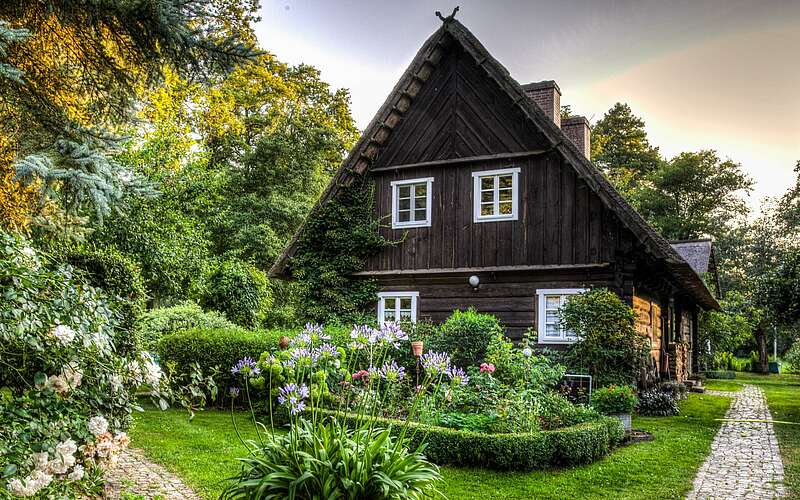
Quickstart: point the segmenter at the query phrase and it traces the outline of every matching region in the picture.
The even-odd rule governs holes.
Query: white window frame
[[[397,229],[419,227],[431,227],[432,201],[432,189],[433,177],[408,179],[391,181],[392,193],[392,228]],[[426,184],[426,216],[424,220],[413,220],[402,222],[399,219],[399,199],[398,192],[400,186],[409,185],[422,184]],[[413,219],[415,212],[413,205],[415,196],[412,188],[412,195],[410,201],[410,214]]]
[[[558,338],[545,336],[546,330],[546,296],[557,295],[565,297],[582,293],[588,290],[583,288],[563,288],[561,289],[537,289],[537,312],[538,320],[537,327],[539,344],[572,344],[579,339],[575,336],[568,336],[564,329],[560,329],[560,335]],[[562,299],[561,307],[566,302]]]
[[[378,310],[377,317],[379,325],[384,323],[385,301],[386,298],[411,298],[411,318],[412,323],[417,323],[417,309],[419,292],[413,291],[388,291],[378,293]],[[395,319],[398,320],[400,315],[399,301],[396,301],[395,311]]]
[[[502,169],[476,172],[472,172],[473,182],[473,209],[474,213],[473,222],[477,223],[481,222],[511,220],[518,220],[519,177],[520,167],[511,167]],[[512,174],[512,210],[510,214],[499,214],[499,176]],[[481,215],[481,178],[486,177],[494,177],[494,186],[493,190],[494,198],[494,214],[490,215]]]

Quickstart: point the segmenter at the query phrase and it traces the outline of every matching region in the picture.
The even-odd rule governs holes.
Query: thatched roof
[[[675,250],[691,267],[700,277],[710,272],[716,288],[717,295],[719,295],[719,281],[716,264],[716,257],[711,239],[698,239],[694,240],[685,240],[671,241],[670,244]]]
[[[427,39],[339,169],[311,212],[334,196],[340,187],[349,183],[353,173],[361,174],[368,169],[382,146],[388,142],[394,129],[400,122],[445,52],[444,47],[456,42],[509,97],[522,112],[541,132],[549,142],[577,172],[608,208],[612,210],[653,256],[662,261],[687,294],[707,309],[718,309],[719,305],[700,277],[663,237],[654,230],[616,191],[605,177],[577,148],[555,123],[530,99],[517,81],[512,78],[506,68],[493,57],[471,32],[455,19],[449,18]],[[290,277],[290,260],[296,251],[299,237],[303,230],[302,224],[270,271],[271,277]]]

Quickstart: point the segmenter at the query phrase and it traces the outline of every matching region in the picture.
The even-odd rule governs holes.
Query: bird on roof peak
[[[450,15],[446,17],[443,16],[440,11],[436,11],[435,14],[438,18],[442,20],[443,23],[447,23],[455,19],[455,14],[459,11],[460,7],[456,6]]]

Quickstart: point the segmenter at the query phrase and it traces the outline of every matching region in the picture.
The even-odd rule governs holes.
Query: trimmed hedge
[[[198,304],[188,301],[169,307],[152,309],[141,315],[136,322],[136,328],[144,349],[149,350],[155,349],[159,340],[164,336],[169,334],[196,328],[209,329],[244,330],[229,320],[221,313],[217,311],[204,311]]]
[[[214,329],[196,328],[166,335],[158,342],[157,349],[162,365],[174,361],[180,371],[187,370],[193,363],[198,362],[204,373],[209,373],[215,366],[221,369],[217,381],[221,394],[225,393],[229,385],[233,385],[234,379],[229,370],[239,360],[247,356],[257,360],[263,351],[277,351],[280,336],[288,333],[282,330],[252,331],[240,329]]]
[[[713,370],[704,372],[705,377],[708,379],[736,379],[736,372],[732,371],[724,370]]]
[[[555,430],[530,433],[489,434],[424,425],[412,422],[408,424],[412,449],[425,442],[424,455],[435,464],[474,467],[497,470],[529,471],[557,466],[572,466],[590,463],[606,455],[621,442],[624,436],[624,429],[619,419],[602,416],[600,420]],[[398,434],[404,423],[393,419],[377,418],[378,423],[393,426],[393,433]],[[352,423],[356,417],[348,414],[345,419]],[[336,412],[326,411],[331,416],[335,416]]]

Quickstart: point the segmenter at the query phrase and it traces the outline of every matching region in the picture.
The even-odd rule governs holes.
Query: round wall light
[[[471,287],[476,288],[480,285],[480,280],[478,276],[477,275],[473,275],[469,277],[468,282]]]

